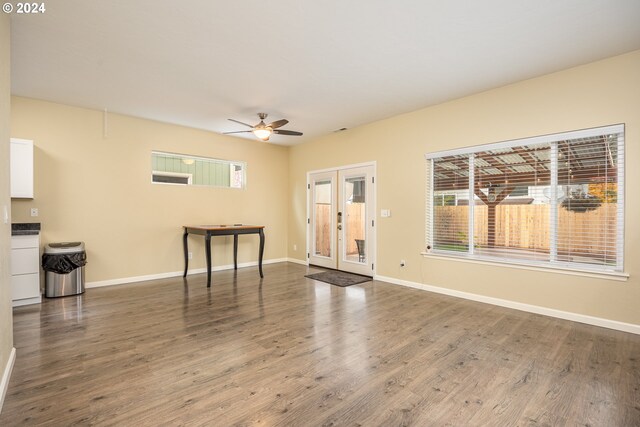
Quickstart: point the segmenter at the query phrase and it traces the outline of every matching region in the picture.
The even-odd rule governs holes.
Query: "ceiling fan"
[[[288,120],[284,119],[278,120],[265,125],[264,121],[269,114],[264,113],[257,113],[260,121],[257,125],[252,125],[233,119],[227,119],[251,128],[251,130],[228,132],[224,132],[224,134],[246,133],[251,132],[258,138],[263,141],[268,141],[272,134],[295,136],[300,136],[304,134],[302,132],[279,129],[281,127],[287,124]]]

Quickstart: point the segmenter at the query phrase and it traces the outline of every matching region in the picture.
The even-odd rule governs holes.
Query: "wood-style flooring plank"
[[[303,277],[316,269],[289,263],[264,265],[265,278],[260,280],[256,268],[213,272],[212,288],[206,288],[204,275],[90,289],[83,296],[44,300],[42,305],[14,308],[14,335],[17,357],[0,420],[1,426],[164,426],[301,426],[426,426],[543,425],[640,426],[640,336],[449,297],[375,281],[342,288]]]

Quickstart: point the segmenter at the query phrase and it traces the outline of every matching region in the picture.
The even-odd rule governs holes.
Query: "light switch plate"
[[[37,217],[39,213],[38,208],[31,208],[31,217]]]
[[[381,217],[390,217],[391,215],[391,211],[388,209],[381,209]]]

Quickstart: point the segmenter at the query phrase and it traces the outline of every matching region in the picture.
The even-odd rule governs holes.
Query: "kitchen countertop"
[[[23,235],[39,235],[41,228],[41,223],[12,223],[12,236]]]

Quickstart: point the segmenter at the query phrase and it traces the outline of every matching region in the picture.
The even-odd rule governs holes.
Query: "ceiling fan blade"
[[[277,129],[272,132],[275,134],[285,135],[294,136],[300,136],[304,134],[302,132],[287,130],[279,130]]]
[[[241,124],[248,127],[252,128],[255,127],[251,125],[234,119],[229,118],[231,119],[227,119],[229,120],[239,124]]]
[[[239,131],[227,132],[223,132],[224,135],[229,134],[246,133],[250,133],[253,131],[249,130],[245,130],[247,131]]]
[[[271,129],[275,129],[283,126],[287,124],[289,121],[285,119],[281,119],[273,122],[266,126],[273,128]]]

